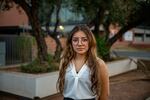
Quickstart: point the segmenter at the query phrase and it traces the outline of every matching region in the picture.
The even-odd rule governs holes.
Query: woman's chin
[[[78,51],[77,53],[81,55],[83,55],[87,53],[84,51]]]

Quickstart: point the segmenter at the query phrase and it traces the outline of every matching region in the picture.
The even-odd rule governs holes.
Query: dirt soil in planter
[[[9,68],[5,68],[1,69],[0,70],[12,72],[21,72],[21,71],[20,67],[13,67]]]
[[[20,65],[13,65],[15,66],[11,65],[13,66],[5,68],[0,68],[0,70],[10,72],[22,72],[20,67],[18,66]],[[59,63],[54,63],[54,65],[56,68],[52,70],[55,71],[59,69]],[[39,74],[46,73],[48,72],[44,72],[40,73],[29,73],[32,74]],[[18,67],[15,67],[16,66]]]

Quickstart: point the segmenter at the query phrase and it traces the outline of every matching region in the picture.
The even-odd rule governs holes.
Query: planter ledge
[[[42,98],[53,94],[56,93],[57,93],[56,88],[56,84],[58,76],[58,70],[57,72],[53,72],[44,74],[40,74],[36,75],[35,74],[31,74],[16,72],[0,71],[0,91],[4,91],[10,93],[22,96],[30,98],[38,97]],[[130,71],[136,69],[137,69],[137,65],[131,60],[129,59],[126,59],[122,60],[116,61],[108,63],[107,63],[110,77],[113,76]],[[133,60],[137,61],[136,59]]]

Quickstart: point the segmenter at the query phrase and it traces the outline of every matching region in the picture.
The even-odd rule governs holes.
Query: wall
[[[17,7],[16,3],[15,5],[14,3],[14,7],[7,11],[1,11],[0,9],[0,27],[3,26],[15,26],[24,25],[28,25],[29,23],[28,18],[24,11],[23,11],[21,7]]]

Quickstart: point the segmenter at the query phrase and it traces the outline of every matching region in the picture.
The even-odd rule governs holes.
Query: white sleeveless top
[[[78,73],[76,72],[74,63],[72,61],[68,66],[67,70],[66,68],[65,82],[64,87],[64,91],[63,93],[64,97],[68,97],[76,100],[81,99],[87,99],[94,98],[97,96],[92,92],[91,87],[90,74],[90,70],[87,65],[88,64],[84,64]]]

